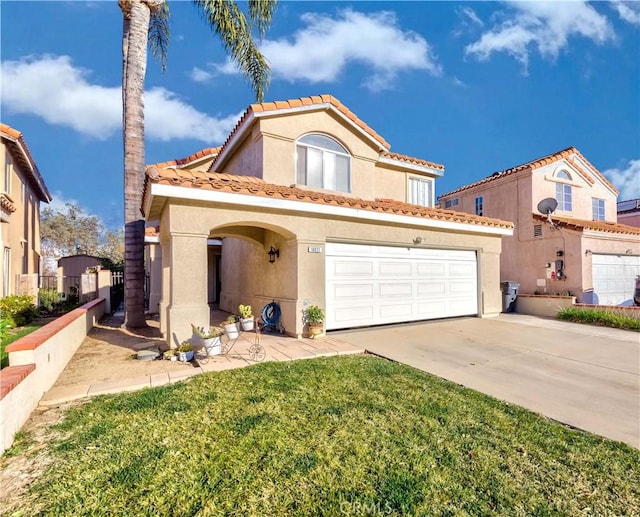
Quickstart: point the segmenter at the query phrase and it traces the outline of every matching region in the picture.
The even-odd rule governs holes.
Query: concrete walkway
[[[139,390],[146,387],[156,387],[181,381],[202,373],[243,367],[252,364],[258,364],[249,359],[249,348],[254,342],[255,334],[245,332],[235,344],[230,354],[211,357],[205,364],[195,361],[187,363],[164,361],[153,361],[162,363],[165,367],[165,371],[148,375],[133,377],[116,378],[105,382],[96,381],[73,384],[55,385],[44,395],[40,402],[40,406],[51,406],[77,399],[104,394],[108,394]],[[298,339],[278,334],[260,334],[260,344],[264,347],[266,354],[264,361],[287,361],[328,356],[364,353],[364,348],[342,342],[330,337],[323,337],[316,339]],[[96,379],[100,378],[100,364],[94,366]]]
[[[640,448],[640,335],[635,332],[584,325],[515,314],[504,314],[492,319],[465,318],[331,333],[335,338],[387,358],[401,362],[503,400],[520,405],[558,421]]]

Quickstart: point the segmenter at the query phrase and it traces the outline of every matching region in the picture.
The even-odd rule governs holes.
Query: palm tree
[[[125,217],[125,325],[130,328],[145,327],[146,323],[144,312],[144,232],[145,224],[140,210],[145,166],[144,143],[144,81],[146,70],[148,43],[164,69],[169,33],[168,29],[169,11],[167,0],[118,0],[124,18],[123,31],[123,87],[124,195]],[[277,0],[249,0],[248,5],[249,20],[233,0],[193,0],[196,6],[209,26],[221,39],[223,45],[243,75],[250,83],[258,101],[262,101],[269,80],[269,67],[252,36],[254,26],[261,38],[269,26]]]

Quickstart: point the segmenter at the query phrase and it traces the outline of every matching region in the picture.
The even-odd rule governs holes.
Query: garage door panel
[[[444,281],[439,281],[437,282],[421,282],[417,284],[417,294],[420,296],[430,296],[439,295],[444,296],[446,293],[446,285]]]
[[[411,262],[406,261],[404,262],[389,262],[385,261],[379,263],[379,272],[380,276],[397,276],[406,277],[411,276],[412,266]]]
[[[449,266],[449,274],[457,276],[464,276],[468,278],[475,278],[476,270],[476,265],[468,263],[451,263]]]
[[[347,277],[352,276],[370,276],[373,272],[373,263],[368,261],[362,261],[360,262],[352,260],[341,260],[333,263],[333,276],[343,276]]]
[[[379,314],[380,318],[386,322],[393,321],[398,321],[398,317],[406,317],[406,315],[412,313],[412,304],[402,303],[404,304],[383,304],[379,306]]]
[[[374,286],[370,283],[364,283],[360,284],[342,284],[334,286],[334,297],[336,300],[368,297],[372,297],[374,293]]]
[[[389,296],[396,296],[411,297],[413,289],[413,284],[409,282],[398,282],[394,283],[379,283],[379,294],[384,297]]]
[[[446,264],[441,263],[417,262],[417,274],[421,277],[444,276],[446,272]]]
[[[334,311],[334,317],[336,322],[348,322],[355,321],[368,322],[373,321],[374,309],[372,305],[367,306],[349,307],[342,307]]]
[[[341,328],[477,314],[478,306],[477,264],[475,251],[431,250],[423,248],[401,248],[377,246],[367,246],[327,243],[326,247],[327,315],[326,326],[328,330]]]

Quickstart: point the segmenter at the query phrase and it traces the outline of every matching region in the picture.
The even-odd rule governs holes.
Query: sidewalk
[[[196,361],[185,363],[164,360],[140,361],[133,358],[137,351],[155,346],[165,351],[167,347],[160,336],[157,320],[148,320],[150,327],[141,333],[134,334],[121,327],[123,317],[117,314],[93,328],[52,388],[42,397],[40,406],[53,406],[73,400],[93,396],[139,390],[146,387],[156,387],[181,381],[202,373],[244,367],[255,363],[249,359],[249,349],[255,337],[253,333],[242,334],[228,356],[214,356],[205,364],[200,364]],[[340,341],[332,337],[325,337],[314,340],[306,338],[299,339],[279,334],[260,334],[260,344],[265,348],[266,356],[264,361],[287,361],[337,355],[365,353],[363,348]],[[215,324],[222,320],[220,311],[212,311],[211,322]]]

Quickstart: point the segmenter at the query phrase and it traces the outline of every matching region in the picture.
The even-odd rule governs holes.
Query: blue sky
[[[640,197],[640,2],[574,2],[306,2],[280,1],[272,26],[261,46],[272,67],[272,81],[264,100],[280,100],[327,93],[336,97],[391,144],[391,151],[445,164],[445,174],[436,184],[436,196],[501,170],[574,145],[619,188],[621,200]],[[121,47],[122,17],[116,1],[22,2],[1,1],[1,120],[23,133],[57,206],[68,201],[99,217],[109,228],[122,225]],[[191,2],[171,1],[171,34],[166,74],[150,56],[146,84],[146,163],[182,158],[203,148],[220,145],[244,109],[255,100],[250,88],[228,63],[217,37],[211,33]]]

